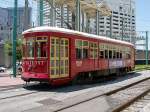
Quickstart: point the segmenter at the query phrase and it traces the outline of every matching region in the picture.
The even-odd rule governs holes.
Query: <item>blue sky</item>
[[[150,9],[150,5],[149,7],[150,3],[150,0],[136,0],[136,30],[139,31],[150,31],[150,12],[149,13]],[[145,47],[141,47],[143,46],[139,47],[136,47],[140,49],[144,48],[145,50]],[[150,48],[150,37],[149,39],[149,50]],[[149,33],[149,38],[150,36],[150,32]],[[146,35],[144,34],[139,34],[142,35]],[[141,42],[143,43],[142,40]]]
[[[135,0],[136,2],[136,30],[139,31],[150,31],[150,12],[149,13],[150,9],[150,5],[149,7],[150,3],[150,0]],[[14,1],[15,0],[0,0],[0,7],[13,7]],[[34,0],[28,0],[30,1],[30,5],[32,8],[33,6],[35,10],[33,10],[33,14],[34,13],[33,17],[34,23],[37,19],[37,16],[35,15],[37,11],[37,9],[35,9],[36,4],[32,2]],[[18,6],[23,6],[24,2],[24,0],[18,0]],[[150,36],[150,32],[149,33],[149,38]],[[150,49],[150,45],[149,43],[149,47]],[[150,38],[149,39],[150,41]]]
[[[150,31],[150,11],[149,13],[150,9],[150,0],[136,0],[136,19],[137,31],[143,31],[147,30]]]
[[[150,32],[150,15],[149,10],[150,12],[150,5],[149,7],[150,3],[150,0],[135,0],[136,2],[136,27],[137,31],[141,31],[142,29],[142,31],[149,30]],[[0,0],[0,7],[14,6],[13,5],[13,0]],[[24,6],[21,4],[24,4],[24,0],[18,0],[19,4],[18,2],[18,6]],[[30,2],[33,0],[29,0]],[[31,2],[30,5],[32,4],[33,5]],[[34,12],[36,12],[35,10]]]

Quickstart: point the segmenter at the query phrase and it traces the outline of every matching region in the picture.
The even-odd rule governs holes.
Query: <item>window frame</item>
[[[90,53],[88,54],[90,54],[89,58],[92,59],[98,59],[99,55],[98,57],[98,49],[99,45],[98,42],[89,42]],[[92,55],[91,56],[91,54],[92,54]]]
[[[35,45],[36,45],[36,42],[39,42],[42,43],[42,42],[45,42],[46,45],[44,46],[48,48],[48,37],[47,36],[36,36],[35,38],[37,39],[35,39]],[[36,58],[41,59],[41,58],[48,58],[48,51],[46,50],[46,56],[45,57],[42,57],[40,56],[40,57],[38,56],[38,49],[37,48],[35,48],[36,49]],[[38,38],[42,38],[38,40]],[[43,52],[43,50],[41,52]],[[44,38],[44,39],[43,38]],[[42,39],[43,39],[43,40]]]
[[[75,47],[76,51],[75,49],[76,53],[76,58],[77,60],[88,59],[89,57],[89,41],[88,40],[76,39],[75,42]],[[84,52],[86,49],[86,55],[84,58]],[[87,45],[84,45],[84,42],[87,42]],[[78,54],[80,52],[79,56],[78,56],[77,52]],[[79,43],[79,44],[76,43],[80,42]],[[77,51],[78,49],[78,52]]]

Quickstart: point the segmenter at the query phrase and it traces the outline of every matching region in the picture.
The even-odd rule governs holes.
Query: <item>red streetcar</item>
[[[48,82],[53,85],[59,85],[71,82],[72,81],[76,81],[93,80],[98,78],[102,76],[108,76],[114,74],[119,74],[126,73],[134,69],[135,53],[134,45],[130,44],[130,43],[109,38],[80,32],[67,29],[51,27],[36,27],[38,28],[33,28],[23,32],[23,58],[22,62],[23,68],[22,79],[27,82],[32,81]]]

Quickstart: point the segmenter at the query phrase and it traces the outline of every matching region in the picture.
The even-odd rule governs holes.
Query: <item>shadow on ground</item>
[[[60,87],[51,86],[48,84],[44,83],[42,84],[38,83],[34,83],[26,85],[25,85],[22,87],[28,90],[32,90],[42,92],[44,91],[49,92],[59,92],[64,93],[77,91],[90,88],[101,86],[113,84],[124,81],[130,79],[134,78],[141,75],[140,73],[130,73],[128,74],[123,76],[115,77],[110,77],[112,78],[108,77],[104,79],[106,80],[101,80],[97,82],[98,81],[89,84],[85,83],[86,84],[82,84],[72,85],[74,86],[67,84],[69,85],[58,86]]]

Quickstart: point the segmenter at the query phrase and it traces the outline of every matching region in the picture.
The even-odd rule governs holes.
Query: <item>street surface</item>
[[[26,83],[19,78],[21,77],[14,78],[10,78],[10,76],[6,74],[0,73],[0,112],[53,112],[58,110],[68,105],[70,105],[80,101],[83,101],[88,98],[93,97],[93,95],[97,96],[96,95],[105,93],[111,90],[116,90],[114,89],[119,88],[128,84],[132,83],[150,76],[150,71],[143,71],[143,72],[132,74],[108,81],[95,84],[87,85],[88,84],[82,85],[57,87],[51,87],[48,85],[41,85],[37,83],[33,84],[33,83],[27,86],[23,85]],[[82,111],[91,112],[106,112],[111,106],[111,102],[108,101],[107,97],[104,96],[97,99],[95,99],[91,102],[87,102],[83,104],[77,105],[71,108],[67,109],[59,110],[62,112],[84,112]]]

